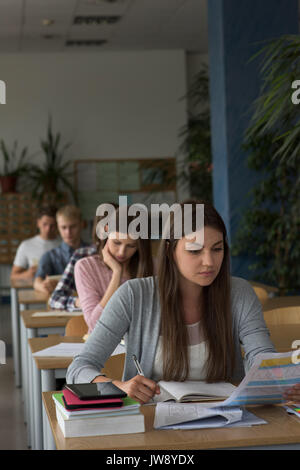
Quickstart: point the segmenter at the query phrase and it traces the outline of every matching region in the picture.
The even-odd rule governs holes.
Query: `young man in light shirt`
[[[63,274],[64,270],[75,250],[79,248],[87,246],[87,244],[81,240],[81,231],[83,227],[83,223],[81,217],[80,211],[76,206],[67,205],[58,210],[56,216],[58,230],[62,239],[62,243],[56,248],[44,254],[40,261],[35,277],[34,284],[34,288],[49,295],[54,289],[58,281],[48,277],[50,276]]]
[[[61,242],[60,238],[58,237],[56,219],[56,208],[51,206],[48,207],[43,207],[39,210],[37,218],[37,227],[40,233],[32,237],[23,241],[22,241],[17,250],[11,273],[11,281],[22,279],[25,280],[30,280],[34,278],[40,258],[48,251],[59,246]]]

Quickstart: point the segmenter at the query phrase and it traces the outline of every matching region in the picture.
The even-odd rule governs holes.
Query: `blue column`
[[[249,108],[259,93],[260,82],[258,70],[260,64],[258,60],[248,63],[251,56],[262,47],[261,42],[286,34],[298,34],[298,0],[207,0],[208,6],[208,24],[209,46],[212,137],[214,205],[224,219],[227,228],[230,242],[232,241],[240,220],[241,215],[249,203],[248,193],[257,180],[258,176],[247,168],[246,162],[247,156],[241,147],[245,131],[248,126],[250,117]],[[250,279],[252,275],[248,269],[249,259],[245,257],[237,257],[232,259],[232,274]]]

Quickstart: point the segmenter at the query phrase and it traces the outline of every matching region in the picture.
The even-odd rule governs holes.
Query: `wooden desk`
[[[263,311],[266,311],[274,309],[279,308],[294,306],[299,306],[300,309],[300,296],[284,296],[282,297],[274,297],[267,300],[263,307]]]
[[[270,332],[270,336],[273,343],[275,347],[277,352],[287,352],[293,350],[292,345],[295,340],[300,340],[300,324],[287,324],[283,325],[270,325],[268,328]]]
[[[73,316],[55,316],[51,313],[56,310],[49,310],[49,316],[45,317],[34,317],[33,314],[37,312],[41,311],[41,309],[32,309],[28,310],[24,310],[20,312],[21,317],[24,323],[25,328],[29,329],[36,330],[31,337],[35,337],[44,334],[64,334],[64,329],[68,321]],[[76,316],[77,312],[74,312],[74,316]],[[56,330],[52,332],[52,328]],[[58,328],[62,331],[57,331]]]
[[[292,444],[292,448],[300,449],[300,423],[298,417],[288,415],[281,406],[269,406],[249,407],[249,411],[266,420],[268,424],[250,427],[206,429],[192,430],[153,430],[154,406],[145,406],[140,408],[145,417],[145,433],[138,433],[125,435],[97,436],[77,438],[64,438],[56,419],[55,406],[52,397],[53,392],[42,393],[44,404],[58,450],[89,450],[93,449],[102,450],[155,450],[211,449],[234,448],[262,448],[272,446],[287,446]]]
[[[24,305],[24,308],[29,306],[30,305],[34,305],[38,304],[47,305],[47,300],[48,302],[49,295],[35,290],[33,289],[26,289],[24,290],[22,289],[18,291],[18,301],[20,305]]]
[[[11,280],[11,287],[17,289],[33,289],[33,282],[34,282],[33,278],[31,279],[23,279]]]
[[[22,389],[24,402],[25,420],[28,426],[28,446],[32,445],[30,437],[33,435],[31,428],[31,415],[30,402],[28,398],[29,394],[29,389],[30,383],[29,378],[31,363],[31,354],[29,350],[28,339],[44,335],[58,334],[63,335],[65,331],[65,327],[71,316],[59,317],[55,316],[51,316],[51,309],[49,312],[49,316],[45,317],[32,317],[33,313],[40,311],[42,309],[33,309],[31,310],[24,310],[20,311],[20,328],[21,350],[21,365]]]
[[[48,295],[34,290],[34,289],[25,289],[21,288],[23,289],[18,289],[17,294],[17,306],[18,304],[17,315],[19,340],[21,345],[21,351],[22,349],[22,324],[20,315],[20,311],[23,311],[27,309],[35,308],[39,308],[43,310],[47,308]],[[19,364],[19,370],[21,381],[23,380],[22,371],[21,369],[22,365],[22,359]]]
[[[45,448],[49,439],[48,423],[46,418],[43,414],[42,397],[41,392],[52,390],[55,386],[55,379],[59,377],[65,377],[67,368],[74,358],[67,357],[33,357],[32,354],[36,352],[63,342],[82,343],[83,339],[76,337],[66,337],[59,335],[49,335],[51,336],[40,338],[36,337],[28,340],[30,351],[30,360],[29,375],[30,387],[29,400],[31,400],[31,404],[30,408],[31,412],[32,433],[31,438],[33,449],[38,450]],[[44,434],[45,439],[42,438]]]
[[[12,334],[12,339],[13,355],[15,378],[15,383],[16,387],[21,387],[21,381],[20,342],[20,330],[19,315],[18,292],[19,289],[33,289],[33,279],[27,280],[19,279],[21,280],[17,280],[11,281],[10,293],[11,303],[11,312]]]

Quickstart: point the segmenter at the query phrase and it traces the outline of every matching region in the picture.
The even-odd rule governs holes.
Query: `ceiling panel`
[[[112,3],[104,1],[98,0],[79,0],[77,4],[76,10],[76,14],[81,15],[95,15],[102,14],[121,15],[125,14],[128,9],[134,2],[134,0],[123,0],[116,2]]]
[[[42,11],[50,10],[68,11],[75,8],[77,1],[78,0],[24,0],[25,9],[30,12],[37,11],[35,12]]]
[[[204,23],[206,30],[207,20],[206,0],[186,0],[186,2],[171,16],[168,19],[164,24],[164,29],[166,33],[171,32],[176,32],[178,36],[184,35],[186,34],[195,33],[202,28]]]
[[[178,48],[193,51],[197,50],[207,52],[207,23],[206,0],[119,0],[113,3],[102,0],[0,0],[0,37],[7,38],[7,51],[11,50],[13,42],[20,45],[20,51],[35,50],[47,51],[56,50],[58,46],[63,47],[67,39],[107,39],[108,43],[100,48],[108,50],[141,49],[155,49]],[[76,15],[90,16],[101,15],[121,15],[122,19],[118,23],[110,24],[76,25],[72,23]],[[42,22],[46,19],[55,21],[51,26],[43,26]],[[53,37],[53,46],[50,38],[46,44],[44,35]],[[1,46],[1,51],[5,50],[5,41],[3,38]],[[64,50],[77,50],[75,46]],[[82,46],[78,48],[79,52],[83,50]],[[91,52],[97,47],[90,47]]]
[[[22,39],[21,50],[24,52],[59,52],[63,50],[65,43],[64,38],[59,37],[50,40],[44,39],[39,36],[33,36],[31,37],[25,37]]]
[[[19,38],[14,35],[15,36],[6,36],[5,39],[1,37],[0,38],[0,51],[1,53],[5,53],[18,52],[19,48]]]
[[[123,19],[119,24],[118,33],[125,33],[142,31],[146,34],[158,32],[166,19],[173,15],[176,10],[186,1],[184,0],[166,0],[163,2],[159,0],[152,0],[150,3],[149,0],[140,0],[135,3],[133,8],[131,8]]]

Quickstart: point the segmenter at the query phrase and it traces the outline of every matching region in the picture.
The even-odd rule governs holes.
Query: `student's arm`
[[[29,261],[25,243],[22,241],[17,250],[12,269],[10,278],[13,280],[24,279],[28,280],[33,279],[37,269],[35,266],[29,267]]]
[[[103,375],[101,371],[105,363],[130,327],[132,318],[130,295],[128,287],[125,282],[111,298],[105,308],[93,331],[85,344],[83,352],[74,359],[68,369],[66,379],[67,383],[82,383],[99,382],[111,380]],[[145,377],[133,374],[133,376],[123,381],[113,381],[116,385],[127,393],[131,397],[137,400],[141,403],[145,403],[151,399],[155,393],[159,393],[159,388],[154,381]]]
[[[10,279],[13,280],[17,280],[21,279],[28,280],[33,279],[36,272],[37,268],[36,266],[33,266],[27,269],[24,268],[19,266],[13,265],[11,272]]]
[[[137,375],[131,379],[127,381],[112,380],[104,376],[97,376],[91,383],[106,382],[111,382],[126,393],[129,397],[137,401],[141,404],[145,404],[151,400],[155,394],[160,394],[160,389],[156,382],[141,375]]]
[[[48,294],[48,295],[52,293],[55,288],[57,284],[57,280],[53,280],[47,279],[47,276],[54,274],[51,259],[49,252],[46,252],[41,258],[39,262],[38,267],[36,272],[33,286],[35,290]]]
[[[239,328],[239,338],[244,350],[245,355],[244,357],[249,368],[252,364],[255,356],[261,353],[272,353],[276,352],[274,346],[271,341],[269,331],[265,323],[261,305],[251,285],[246,281],[239,279],[238,282],[238,289],[235,295],[235,304],[234,308],[240,311],[238,315],[239,321],[238,330]]]
[[[70,260],[64,271],[63,275],[52,294],[48,302],[49,306],[54,309],[65,310],[70,311],[74,311],[79,309],[80,305],[79,299],[73,295],[75,289],[74,270],[74,266],[79,257],[73,255]]]
[[[121,271],[113,271],[110,281],[107,275],[107,269],[102,268],[104,266],[99,264],[98,260],[86,258],[77,262],[74,270],[76,287],[85,319],[90,331],[92,331],[101,315],[105,306],[113,294],[118,288],[120,286],[122,273]]]
[[[36,277],[34,280],[33,286],[35,290],[45,293],[48,295],[50,295],[53,291],[54,290],[56,285],[57,285],[57,280],[51,280],[46,277],[45,279],[44,279],[40,277]]]
[[[108,245],[106,244],[102,251],[103,261],[112,271],[112,277],[110,282],[100,302],[101,307],[104,308],[111,297],[121,284],[122,272],[123,271],[122,266],[119,262],[112,257],[108,250]]]

